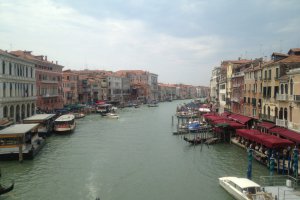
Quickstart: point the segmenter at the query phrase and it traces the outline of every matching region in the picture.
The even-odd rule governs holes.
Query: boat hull
[[[55,127],[54,130],[56,134],[67,134],[71,133],[75,130],[76,126],[76,124],[73,124],[75,125],[71,125],[70,127]]]

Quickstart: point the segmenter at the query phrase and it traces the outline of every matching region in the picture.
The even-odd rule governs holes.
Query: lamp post
[[[252,167],[253,153],[252,144],[251,144],[248,150],[248,165],[247,174],[247,178],[251,180],[252,178]]]

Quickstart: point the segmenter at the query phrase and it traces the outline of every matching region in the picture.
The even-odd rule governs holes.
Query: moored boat
[[[83,117],[85,117],[85,114],[83,113],[74,113],[75,119],[85,118]]]
[[[76,117],[72,114],[68,114],[58,117],[54,122],[54,131],[57,133],[61,134],[73,132],[76,127],[75,118]]]
[[[8,187],[4,186],[3,187],[0,183],[0,195],[2,195],[11,191],[14,189],[14,182],[11,182],[13,183],[9,186]]]
[[[270,200],[274,199],[271,193],[268,193],[264,191],[263,190],[260,185],[259,185],[253,181],[246,178],[230,177],[222,177],[220,178],[219,179],[219,183],[221,187],[222,187],[237,200],[248,200],[259,199]]]

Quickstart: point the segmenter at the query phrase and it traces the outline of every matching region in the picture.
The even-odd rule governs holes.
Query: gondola
[[[2,195],[9,192],[14,189],[14,182],[12,182],[11,186],[7,187],[3,187],[0,183],[0,195]]]
[[[194,145],[203,143],[207,140],[204,138],[197,137],[192,139],[188,139],[187,137],[182,138],[187,142],[189,142],[189,143]]]

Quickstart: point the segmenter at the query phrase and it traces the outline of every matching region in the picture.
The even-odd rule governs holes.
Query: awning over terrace
[[[269,132],[278,134],[283,137],[290,140],[296,142],[294,143],[300,144],[300,133],[298,133],[294,131],[281,127],[274,127],[269,130]]]
[[[243,124],[245,124],[253,118],[242,115],[236,114],[232,114],[228,116],[229,119],[233,119],[235,121],[239,122]]]
[[[267,122],[262,122],[256,125],[259,127],[266,128],[268,130],[276,126],[275,124]]]
[[[293,144],[293,142],[285,139],[279,138],[275,136],[267,134],[264,134],[257,130],[251,129],[240,129],[236,131],[236,134],[241,136],[251,141],[253,141],[264,145],[265,146],[269,148],[280,148],[290,146],[294,145]]]

